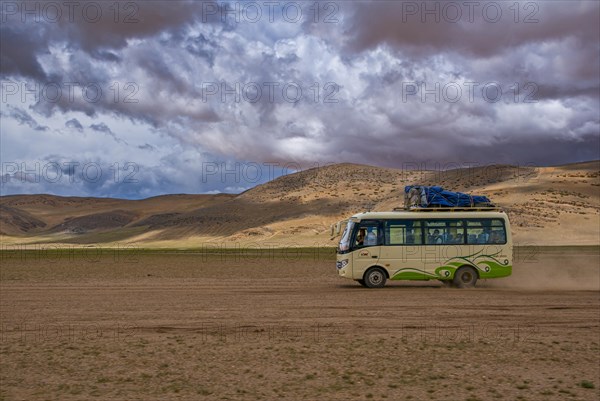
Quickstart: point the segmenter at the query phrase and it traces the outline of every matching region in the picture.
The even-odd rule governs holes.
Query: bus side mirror
[[[331,231],[331,237],[334,237],[339,235],[340,234],[341,226],[342,221],[338,221],[337,223],[331,225],[330,229]]]
[[[336,223],[331,225],[330,227],[331,235],[332,239],[337,236],[340,235],[342,226],[348,222],[348,220],[341,220]]]

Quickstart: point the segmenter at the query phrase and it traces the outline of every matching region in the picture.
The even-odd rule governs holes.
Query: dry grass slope
[[[352,164],[340,164],[312,169],[284,176],[237,195],[166,195],[136,201],[119,199],[63,197],[48,195],[21,195],[0,197],[0,232],[3,244],[30,243],[54,243],[114,245],[117,241],[152,247],[196,247],[206,242],[232,244],[267,244],[271,246],[312,245],[333,245],[328,236],[329,225],[352,214],[367,210],[389,210],[402,204],[404,186],[412,184],[439,185],[449,189],[486,195],[508,212],[513,223],[514,240],[521,244],[600,244],[600,160],[563,166],[545,167],[499,165],[441,171],[400,170]]]

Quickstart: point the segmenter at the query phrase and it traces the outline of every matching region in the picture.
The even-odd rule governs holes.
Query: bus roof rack
[[[483,206],[461,207],[419,207],[415,206],[410,208],[400,207],[392,209],[395,211],[401,211],[424,212],[446,212],[469,211],[501,211],[502,209],[496,206]]]

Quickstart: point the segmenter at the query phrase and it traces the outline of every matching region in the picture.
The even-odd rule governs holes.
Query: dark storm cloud
[[[91,117],[104,113],[114,113],[145,122],[155,127],[164,126],[169,120],[187,120],[211,122],[220,121],[218,115],[206,104],[199,104],[184,111],[173,107],[165,107],[165,101],[170,104],[169,98],[182,99],[201,99],[200,85],[195,83],[203,77],[210,78],[208,73],[216,44],[214,40],[204,42],[202,55],[197,55],[195,51],[182,53],[185,47],[191,46],[186,38],[182,44],[171,40],[148,40],[140,42],[135,46],[115,52],[96,49],[90,54],[82,50],[68,50],[68,64],[60,68],[55,68],[55,63],[46,63],[49,73],[34,81],[15,79],[18,85],[24,82],[29,86],[38,85],[38,91],[42,91],[46,87],[57,85],[62,89],[62,95],[50,101],[42,96],[38,96],[38,102],[32,107],[36,112],[48,117],[57,111],[65,113],[79,111]],[[200,59],[206,59],[205,70],[197,68]],[[118,76],[111,75],[108,71],[117,71]],[[195,36],[191,36],[192,43],[199,39]],[[38,57],[48,52],[39,52]]]
[[[201,58],[205,59],[211,67],[214,65],[214,61],[218,47],[218,43],[214,40],[208,38],[202,34],[197,34],[199,35],[189,37],[184,39],[185,49],[192,54]],[[181,40],[182,38],[178,38]]]
[[[88,127],[97,132],[103,133],[108,136],[112,137],[116,142],[123,143],[127,143],[121,139],[104,123],[100,123],[98,124],[93,124]]]
[[[21,124],[26,124],[31,127],[34,128],[38,126],[37,121],[29,115],[26,111],[19,108],[15,108],[11,107],[8,111],[7,115],[15,119]]]
[[[215,189],[187,179],[207,161],[251,160],[309,165],[346,161],[398,167],[407,161],[432,160],[454,162],[555,164],[599,158],[600,97],[598,44],[600,3],[596,2],[494,2],[503,13],[497,22],[489,21],[495,14],[488,2],[478,2],[471,18],[463,2],[339,2],[331,24],[315,23],[310,12],[313,3],[301,3],[307,18],[300,23],[268,19],[266,14],[259,23],[237,23],[230,16],[223,22],[218,8],[228,4],[197,1],[154,2],[88,2],[102,8],[102,18],[93,23],[76,13],[74,21],[63,19],[57,23],[22,22],[20,15],[9,15],[1,26],[0,78],[19,84],[59,85],[63,95],[51,100],[40,96],[27,107],[18,94],[9,97],[18,107],[3,108],[3,116],[20,127],[35,129],[61,121],[55,131],[68,136],[55,138],[74,154],[96,150],[94,162],[114,165],[106,157],[145,158],[139,182],[123,190],[107,181],[90,183],[84,190],[105,194],[122,191],[141,194],[146,187],[151,191],[176,192]],[[288,83],[303,84],[303,99],[290,102],[281,92]],[[253,83],[262,88],[262,95],[251,101],[233,90],[246,88]],[[461,86],[461,98],[454,103],[435,87]],[[501,99],[489,99],[484,89],[491,83],[502,89]],[[437,93],[407,95],[407,83]],[[462,16],[454,23],[448,21],[452,5],[462,8]],[[274,100],[267,93],[266,83],[276,83]],[[2,133],[13,140],[20,134],[13,129]],[[423,22],[421,12],[424,7],[434,11]],[[14,154],[29,154],[24,143]],[[67,83],[75,83],[72,97]],[[87,141],[99,149],[85,149]],[[118,143],[100,140],[106,135]],[[207,96],[207,87],[218,91]],[[192,152],[182,161],[181,152]],[[471,84],[477,85],[471,94],[468,89]]]
[[[94,124],[90,125],[90,129],[91,128],[95,131],[96,131],[104,133],[109,134],[115,135],[114,134],[110,128],[105,124],[104,123],[100,123],[98,124]]]
[[[119,62],[123,60],[116,54],[114,52],[102,50],[92,50],[89,55],[95,59],[102,61]]]
[[[138,147],[139,149],[152,151],[156,149],[151,145],[147,143],[143,144],[145,145],[139,145]]]
[[[149,76],[156,82],[155,86],[160,86],[162,90],[166,90],[171,93],[186,94],[192,87],[191,83],[186,81],[184,76],[178,75],[174,68],[177,64],[171,57],[158,49],[151,49],[147,48],[142,51],[138,51],[131,55],[131,60]]]
[[[56,42],[66,43],[68,47],[81,50],[98,59],[113,61],[119,61],[119,56],[113,51],[127,46],[127,40],[145,38],[170,30],[177,31],[184,28],[188,23],[199,20],[208,23],[219,22],[218,15],[214,10],[220,6],[210,1],[189,1],[112,2],[83,1],[77,2],[55,3],[58,13],[45,11],[44,2],[10,2],[10,8],[3,1],[2,16],[2,24],[0,28],[1,58],[2,76],[16,75],[35,78],[41,80],[47,78],[37,59],[39,55],[49,51],[49,46]],[[24,10],[33,10],[30,14]]]
[[[470,74],[472,78],[522,83],[533,82],[538,84],[540,98],[580,95],[596,97],[599,89],[600,61],[598,50],[600,3],[593,1],[571,2],[474,2],[470,3],[433,1],[429,2],[399,2],[393,5],[386,2],[365,3],[357,1],[347,32],[346,51],[350,53],[369,50],[381,45],[389,46],[409,58],[423,58],[444,55],[455,62],[459,68],[458,73]],[[473,60],[488,60],[481,63],[473,65]]]
[[[595,1],[572,2],[470,2],[472,3],[448,1],[417,2],[403,1],[391,5],[387,2],[356,2],[351,21],[346,32],[349,36],[346,43],[349,48],[360,51],[371,48],[383,43],[407,49],[416,54],[428,54],[453,51],[480,57],[486,57],[528,43],[540,43],[572,36],[579,38],[583,42],[597,43],[597,27],[600,5]]]
[[[26,125],[31,128],[38,131],[45,131],[49,129],[49,127],[40,125],[28,112],[18,107],[8,106],[5,112],[2,112],[2,115],[13,118],[21,125]]]
[[[449,132],[445,135],[431,135],[431,132],[418,134],[404,139],[404,135],[399,134],[403,139],[398,141],[396,146],[391,146],[388,139],[371,139],[370,146],[352,154],[352,161],[360,163],[370,163],[376,159],[381,166],[397,168],[409,163],[435,168],[441,166],[456,166],[498,164],[506,164],[546,166],[553,160],[598,160],[600,145],[600,137],[595,131],[582,136],[577,140],[570,140],[564,137],[556,136],[539,140],[539,133],[524,131],[506,138],[500,132],[493,138],[480,143],[467,141],[457,142],[455,134]],[[359,137],[346,139],[338,144],[346,149],[356,149],[365,142]],[[331,162],[337,162],[336,158]]]
[[[97,22],[89,22],[81,18],[76,24],[68,24],[67,27],[75,31],[68,36],[80,38],[78,42],[82,49],[89,52],[100,47],[118,49],[125,46],[128,38],[141,38],[151,36],[159,32],[178,27],[196,18],[200,10],[195,1],[174,1],[172,2],[132,2],[121,9],[116,24],[114,18],[99,18]],[[102,8],[101,14],[114,16],[115,4],[93,2]]]
[[[83,127],[81,123],[76,119],[69,119],[65,124],[66,127],[71,128],[77,129],[79,132],[83,131]]]
[[[0,76],[20,76],[31,77],[38,80],[46,80],[46,75],[37,59],[38,55],[47,51],[47,47],[44,43],[47,39],[43,38],[47,35],[47,29],[43,28],[32,31],[24,29],[24,27],[16,25],[9,25],[3,23],[0,27],[0,45],[1,49],[0,56]]]

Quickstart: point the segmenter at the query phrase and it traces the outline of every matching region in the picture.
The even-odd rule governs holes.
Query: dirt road
[[[598,400],[600,396],[600,272],[598,248],[546,249],[515,266],[514,276],[467,290],[441,288],[437,283],[395,282],[382,289],[368,290],[336,276],[332,254],[320,251],[281,255],[276,252],[257,254],[125,254],[105,252],[101,255],[40,255],[25,253],[3,254],[0,272],[1,337],[0,342],[0,400],[73,399],[170,399],[403,400]]]

